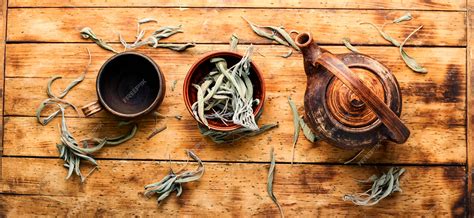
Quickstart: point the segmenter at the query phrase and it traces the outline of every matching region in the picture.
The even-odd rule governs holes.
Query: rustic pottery
[[[192,104],[197,101],[197,90],[191,84],[199,84],[203,79],[215,66],[210,60],[217,57],[223,58],[228,62],[228,66],[232,66],[241,60],[243,56],[237,53],[228,51],[219,51],[217,52],[212,52],[205,55],[192,65],[185,78],[183,86],[183,94],[186,107],[191,116],[194,118],[192,110]],[[259,99],[260,103],[253,108],[253,114],[257,117],[263,109],[265,98],[265,84],[261,73],[255,64],[251,61],[251,72],[249,76],[250,79],[254,88],[253,97],[255,99]],[[208,120],[210,129],[220,131],[231,131],[239,128],[242,126],[235,124],[225,124],[216,120]],[[197,122],[201,122],[199,120],[195,119]]]
[[[410,131],[399,118],[402,106],[402,100],[398,82],[392,73],[382,64],[369,56],[357,53],[339,54],[335,55],[326,50],[321,48],[314,42],[310,33],[301,33],[296,38],[296,44],[301,49],[304,60],[304,67],[307,78],[307,86],[304,101],[306,120],[313,131],[318,137],[325,140],[331,144],[343,148],[358,148],[375,144],[387,139],[399,143],[404,143],[410,135]]]
[[[112,57],[105,62],[99,72],[96,81],[96,87],[97,95],[99,100],[85,105],[82,110],[86,116],[90,116],[98,112],[104,108],[111,113],[122,118],[128,119],[135,118],[150,112],[161,104],[165,95],[165,79],[163,73],[155,62],[149,56],[134,52],[123,52]]]

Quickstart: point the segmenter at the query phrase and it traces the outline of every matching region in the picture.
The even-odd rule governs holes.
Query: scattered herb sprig
[[[300,122],[299,119],[298,110],[297,112],[296,106],[293,101],[292,102],[290,95],[288,98],[288,102],[290,106],[292,113],[293,117],[294,131],[293,138],[292,155],[292,159],[291,164],[293,164],[294,160],[295,149],[297,142],[299,134],[300,129],[299,122]]]
[[[97,37],[97,36],[92,30],[90,27],[84,27],[80,32],[81,36],[85,39],[89,39],[93,41],[98,45],[104,49],[111,51],[115,53],[119,53],[116,50],[111,47],[111,46],[101,39]]]
[[[183,33],[183,30],[181,29],[181,25],[177,26],[164,26],[157,29],[149,36],[145,38],[146,31],[141,29],[141,24],[152,22],[157,22],[157,20],[153,18],[143,18],[137,22],[137,32],[136,39],[133,44],[128,44],[121,34],[119,34],[119,39],[125,50],[132,49],[136,49],[143,46],[147,45],[154,48],[165,48],[176,51],[184,51],[187,49],[195,46],[195,43],[176,44],[170,43],[160,43],[160,39],[167,38],[178,33]]]
[[[423,27],[424,26],[421,26],[419,27],[409,34],[401,44],[399,48],[400,53],[402,58],[408,67],[412,69],[414,71],[420,73],[427,73],[427,70],[416,62],[416,60],[409,56],[403,49],[403,47],[410,37]]]
[[[343,38],[342,41],[346,48],[355,53],[360,53],[357,48],[354,47],[350,42],[349,38]]]
[[[87,161],[94,165],[94,167],[88,174],[92,173],[98,166],[98,164],[93,157],[90,156],[91,154],[100,150],[103,146],[108,145],[117,145],[129,140],[136,134],[138,126],[135,124],[129,132],[129,133],[115,137],[101,139],[97,138],[85,139],[78,142],[76,140],[69,131],[67,126],[65,117],[64,112],[64,108],[58,104],[61,112],[61,126],[60,124],[61,143],[56,145],[59,153],[59,157],[65,161],[64,167],[69,169],[67,174],[66,179],[70,178],[74,172],[78,175],[83,183],[88,176],[83,176],[80,170],[80,166],[81,160]]]
[[[361,183],[373,183],[370,189],[362,193],[352,194],[348,194],[344,195],[343,200],[346,201],[350,201],[357,205],[366,206],[371,206],[376,204],[393,193],[396,192],[401,192],[400,184],[399,180],[401,175],[406,171],[404,168],[391,167],[388,172],[378,177],[376,175],[372,175],[368,180],[364,181],[358,181]]]
[[[281,217],[284,218],[284,214],[281,206],[273,192],[273,183],[276,165],[275,160],[275,156],[273,146],[271,149],[270,156],[271,160],[268,174],[267,183],[267,191],[269,196],[272,200],[277,206],[279,210]]]
[[[367,22],[363,22],[359,24],[365,24],[370,25],[377,29],[377,30],[382,37],[386,40],[392,43],[394,46],[399,47],[399,51],[401,56],[405,63],[409,68],[415,72],[422,73],[427,73],[427,69],[426,69],[417,63],[416,60],[409,56],[403,49],[403,47],[407,40],[414,34],[424,26],[421,26],[416,29],[406,37],[404,41],[401,43],[392,37],[387,33],[383,31],[383,28],[388,24],[393,24],[400,23],[402,22],[411,20],[413,18],[411,14],[407,13],[402,16],[393,20],[392,22],[383,24],[382,28],[377,27],[375,24]],[[345,41],[344,43],[350,50],[353,50],[347,45]]]
[[[68,168],[68,172],[66,179],[70,178],[74,172],[79,176],[82,183],[98,166],[98,165],[94,158],[89,155],[99,150],[106,145],[117,145],[129,140],[137,133],[137,125],[133,126],[129,133],[115,137],[97,138],[84,139],[78,142],[69,131],[67,125],[65,115],[65,110],[68,106],[72,108],[79,114],[77,107],[68,101],[62,99],[77,85],[84,80],[86,74],[91,63],[91,55],[88,49],[89,61],[82,75],[73,81],[58,95],[53,94],[51,90],[51,86],[53,82],[62,77],[54,77],[48,82],[46,92],[49,98],[45,99],[39,106],[36,111],[37,121],[44,126],[48,124],[53,119],[58,115],[61,115],[61,122],[59,126],[60,130],[60,142],[56,146],[58,150],[60,158],[64,160],[64,167]],[[80,166],[81,160],[87,161],[94,165],[94,168],[85,176],[83,176],[80,170]],[[57,106],[58,110],[52,113],[45,118],[41,118],[42,111],[49,105]],[[122,123],[118,125],[121,126],[126,123]]]
[[[280,27],[274,26],[264,26],[255,24],[246,19],[247,18],[242,17],[250,26],[253,31],[258,35],[265,38],[269,39],[283,45],[291,47],[296,51],[300,51],[300,49],[296,44],[290,35],[290,33],[296,32],[297,31],[292,31],[291,30],[289,34],[281,25]],[[291,56],[292,52],[288,52],[287,54],[282,56],[282,57],[287,58]]]
[[[155,194],[159,196],[157,200],[158,204],[159,204],[171,194],[171,192],[176,191],[177,193],[177,197],[181,196],[183,189],[181,184],[199,180],[204,173],[204,165],[200,158],[191,150],[187,150],[187,155],[193,159],[198,163],[198,168],[193,171],[177,172],[175,173],[171,168],[169,174],[164,177],[161,181],[147,185],[145,186],[145,190],[144,194],[146,197],[150,197]]]

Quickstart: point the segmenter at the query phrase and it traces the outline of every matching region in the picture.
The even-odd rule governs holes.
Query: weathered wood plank
[[[468,181],[468,188],[467,192],[469,195],[468,199],[469,204],[468,207],[470,212],[470,216],[474,216],[474,153],[474,34],[474,12],[473,14],[474,6],[474,1],[468,0],[469,9],[467,13],[468,14],[467,18],[468,28],[467,32],[468,34],[467,64],[467,130],[467,163],[468,167],[467,171]]]
[[[291,121],[280,121],[280,127],[267,134],[251,138],[229,145],[215,145],[200,135],[191,117],[187,114],[182,121],[171,119],[160,123],[159,126],[166,122],[167,129],[149,141],[145,139],[153,129],[154,124],[152,119],[140,122],[140,129],[135,138],[130,141],[118,146],[103,149],[94,155],[103,158],[139,159],[168,159],[168,153],[174,159],[184,160],[185,156],[181,151],[186,148],[201,147],[210,148],[204,151],[204,160],[249,161],[264,161],[268,158],[269,146],[274,146],[282,155],[287,162],[291,161],[291,156],[292,125]],[[376,150],[365,162],[372,163],[461,164],[465,164],[465,129],[461,127],[445,128],[427,127],[427,125],[409,123],[408,127],[412,130],[412,135],[407,143],[400,145],[390,143]],[[5,146],[4,155],[10,156],[58,156],[56,145],[59,139],[58,120],[45,127],[41,127],[34,118],[11,117],[6,119],[5,130]],[[346,151],[335,148],[325,143],[319,142],[313,145],[302,136],[300,136],[295,155],[295,162],[333,162],[343,163],[355,155],[356,151]],[[88,136],[115,136],[127,130],[116,127],[118,123],[109,118],[87,119],[69,118],[68,122],[71,130],[79,139]],[[279,112],[280,116],[291,117],[290,111]],[[260,123],[269,123],[266,115]]]
[[[5,67],[6,42],[7,22],[7,4],[8,4],[7,0],[0,0],[0,138],[1,136],[0,143],[0,169],[2,166],[3,144],[3,140],[4,128],[3,124],[4,102],[4,89]],[[0,175],[0,181],[2,178]]]
[[[174,215],[241,216],[276,216],[279,212],[266,193],[267,164],[225,164],[205,163],[206,172],[200,181],[184,185],[183,195],[178,199],[173,195],[158,207],[154,198],[149,200],[142,196],[144,185],[157,181],[169,171],[169,164],[165,162],[160,163],[137,161],[99,161],[101,169],[93,173],[84,184],[80,184],[77,178],[71,181],[63,180],[66,173],[60,160],[48,159],[14,158],[4,158],[2,192],[15,195],[1,195],[0,213],[8,215],[80,215],[90,216],[94,215],[117,216],[142,215],[153,215],[170,216]],[[362,179],[382,172],[388,168],[348,166],[300,165],[278,164],[274,185],[274,190],[287,216],[334,216],[357,215],[361,216],[400,215],[422,215],[461,216],[466,213],[464,205],[465,201],[465,167],[406,167],[407,171],[400,180],[403,192],[395,194],[373,207],[357,207],[341,199],[344,194],[368,188],[357,183],[354,179]],[[280,153],[277,153],[277,160],[281,159]],[[204,157],[201,150],[197,153]],[[180,167],[173,163],[174,168]]]
[[[466,2],[462,0],[443,0],[427,1],[423,0],[395,1],[372,1],[366,0],[362,1],[350,0],[323,0],[319,1],[305,0],[289,0],[285,1],[265,0],[228,1],[224,0],[182,0],[177,2],[162,0],[149,1],[145,0],[138,0],[133,1],[129,0],[91,0],[87,1],[75,0],[44,0],[40,1],[22,0],[11,0],[8,7],[142,7],[146,6],[161,7],[253,7],[276,8],[339,8],[362,9],[401,9],[414,10],[418,9],[427,10],[466,10]]]
[[[292,95],[302,112],[302,102],[306,78],[302,67],[300,54],[296,54],[287,59],[277,56],[286,53],[286,49],[279,46],[258,46],[258,51],[266,57],[255,54],[254,61],[262,69],[267,82],[268,98],[260,124],[280,121],[280,127],[268,134],[243,141],[232,146],[219,146],[203,140],[196,128],[195,123],[186,110],[182,98],[182,82],[188,69],[196,58],[208,51],[227,49],[225,45],[202,45],[181,54],[164,50],[155,50],[147,49],[142,51],[157,60],[165,73],[168,83],[174,80],[179,80],[175,91],[169,90],[159,112],[171,115],[180,114],[185,116],[181,122],[173,119],[168,121],[168,129],[149,142],[145,140],[147,134],[152,131],[154,121],[150,118],[145,122],[140,135],[130,142],[112,149],[106,149],[97,156],[107,158],[121,158],[166,159],[168,155],[162,152],[169,149],[173,156],[183,160],[184,156],[179,151],[199,143],[214,147],[208,156],[210,160],[262,161],[267,159],[268,139],[272,139],[271,144],[285,152],[286,162],[291,160],[292,119],[286,97]],[[408,124],[413,133],[409,141],[403,145],[390,144],[382,149],[377,150],[369,162],[398,163],[464,163],[466,155],[465,128],[465,48],[409,48],[408,52],[429,69],[433,69],[426,75],[417,74],[410,71],[399,58],[395,47],[360,47],[362,52],[372,55],[380,60],[395,72],[403,91],[404,106],[402,119]],[[6,115],[25,116],[34,116],[36,107],[45,97],[45,86],[49,76],[62,75],[72,78],[80,74],[86,61],[84,47],[90,47],[94,60],[88,78],[65,98],[78,105],[83,105],[95,99],[94,78],[98,69],[110,54],[91,44],[15,44],[8,46],[7,74],[6,89],[5,110]],[[9,117],[6,124],[5,147],[5,155],[37,156],[57,156],[54,145],[57,139],[57,129],[55,123],[43,128],[31,117],[27,118]],[[307,162],[343,162],[351,157],[355,151],[345,152],[325,144],[312,145],[301,136],[296,154],[296,161]],[[102,126],[99,132],[104,136],[116,134],[116,125],[105,112],[100,112],[97,119],[74,119],[70,122],[73,129],[80,134],[87,135],[97,126]],[[64,79],[57,82],[54,86],[57,90],[65,86],[71,79]],[[346,52],[344,47],[326,47],[335,52]],[[288,83],[288,77],[292,77],[292,82]],[[175,132],[183,133],[176,137]],[[76,114],[68,113],[71,117]]]
[[[402,15],[404,11],[349,10],[283,9],[267,10],[263,9],[199,8],[186,9],[182,8],[64,8],[18,9],[9,9],[8,41],[61,42],[83,42],[78,30],[86,26],[91,27],[97,35],[107,41],[119,41],[116,32],[121,32],[126,39],[133,40],[136,33],[136,20],[145,17],[156,16],[160,20],[159,25],[182,25],[185,33],[176,35],[166,40],[174,42],[227,43],[231,32],[237,33],[243,42],[262,43],[270,42],[254,34],[247,24],[241,17],[245,17],[258,24],[284,25],[288,30],[312,31],[318,42],[326,44],[340,44],[342,38],[350,36],[352,41],[357,44],[379,44],[388,45],[389,43],[379,36],[375,29],[367,25],[358,25],[362,22],[372,22],[380,26],[384,23]],[[414,17],[412,21],[397,25],[390,25],[385,28],[387,32],[397,39],[402,40],[419,25],[425,26],[408,44],[415,45],[454,46],[466,46],[466,14],[462,12],[422,11],[410,11]],[[279,19],[275,24],[275,17],[280,17],[284,14],[289,19]]]

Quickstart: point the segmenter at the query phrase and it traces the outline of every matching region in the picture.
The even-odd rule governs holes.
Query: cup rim
[[[191,82],[191,78],[196,71],[197,68],[211,58],[220,56],[225,55],[230,55],[236,57],[242,58],[244,56],[236,52],[228,51],[212,51],[214,52],[209,52],[200,57],[191,67],[185,77],[183,85],[183,96],[185,103],[185,105],[188,111],[195,121],[196,120],[199,124],[205,125],[203,123],[195,118],[193,114],[191,106],[192,106],[192,102],[190,102],[189,93],[187,89]],[[266,93],[265,81],[260,70],[252,60],[251,65],[254,70],[256,75],[260,81],[260,84],[262,88],[261,98],[262,97],[261,101],[254,111],[254,115],[256,116],[260,113],[263,108],[266,96],[265,91]],[[220,126],[209,123],[209,129],[220,131],[231,131],[243,127],[237,124],[233,124],[228,126]]]
[[[156,107],[161,104],[164,98],[166,87],[164,75],[160,68],[153,60],[153,59],[146,55],[141,53],[130,51],[127,51],[116,54],[103,63],[96,78],[96,91],[99,101],[104,108],[111,113],[117,116],[125,118],[135,118],[142,115],[146,114],[152,111]],[[105,69],[106,65],[118,57],[122,56],[125,55],[133,55],[138,56],[145,59],[153,65],[158,76],[160,86],[157,95],[152,104],[145,109],[137,113],[129,114],[119,112],[113,109],[105,103],[104,99],[100,92],[100,80],[102,73]]]

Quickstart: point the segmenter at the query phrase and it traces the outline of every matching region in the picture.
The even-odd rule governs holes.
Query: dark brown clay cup
[[[205,55],[192,65],[185,78],[183,86],[183,93],[185,104],[189,113],[194,117],[191,107],[193,103],[197,101],[197,90],[191,84],[200,84],[205,76],[215,67],[215,63],[210,63],[210,59],[218,57],[223,58],[227,61],[227,65],[229,68],[241,60],[243,56],[235,52],[223,51],[219,51],[217,52],[212,52]],[[250,79],[254,88],[254,99],[259,99],[260,103],[254,106],[253,110],[255,116],[260,113],[263,108],[265,97],[265,83],[261,72],[253,62],[251,62],[251,72],[249,76]],[[239,128],[242,126],[235,124],[229,124],[225,125],[223,122],[216,120],[208,120],[209,128],[218,131],[231,131]]]
[[[96,81],[96,88],[98,100],[82,107],[85,116],[90,116],[98,112],[104,108],[111,113],[121,118],[130,119],[149,113],[161,104],[165,95],[165,79],[163,73],[155,62],[149,56],[134,52],[123,52],[112,57],[105,62],[99,72]]]

